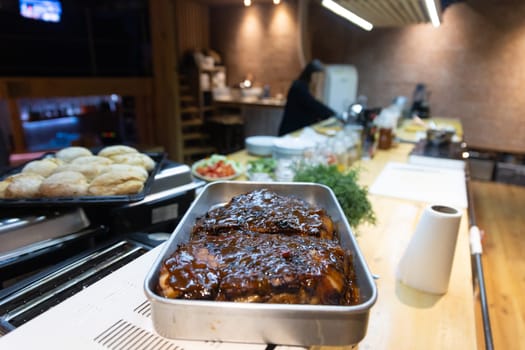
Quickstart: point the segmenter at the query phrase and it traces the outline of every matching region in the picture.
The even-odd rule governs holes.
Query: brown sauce
[[[341,247],[334,235],[332,222],[323,210],[310,207],[306,202],[295,198],[279,196],[266,190],[259,190],[234,197],[226,206],[213,209],[197,221],[190,241],[181,245],[162,265],[159,282],[159,294],[172,298],[250,302],[308,304],[351,305],[360,301],[353,264],[352,254]]]

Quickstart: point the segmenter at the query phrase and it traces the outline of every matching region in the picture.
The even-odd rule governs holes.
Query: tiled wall
[[[467,142],[474,147],[516,152],[525,152],[525,51],[525,0],[478,0],[454,4],[444,11],[442,27],[435,28],[428,24],[397,28],[378,28],[366,33],[315,4],[310,5],[309,28],[313,56],[327,63],[350,63],[357,66],[359,73],[359,93],[367,95],[372,106],[385,106],[396,95],[406,95],[410,101],[415,84],[426,83],[431,93],[430,102],[433,116],[459,117],[463,123]],[[285,93],[290,82],[301,70],[298,51],[297,9],[293,1],[278,6],[262,5],[249,7],[231,6],[211,9],[211,46],[222,53],[229,70],[229,84],[241,79],[244,74],[251,72],[262,82],[271,84]]]

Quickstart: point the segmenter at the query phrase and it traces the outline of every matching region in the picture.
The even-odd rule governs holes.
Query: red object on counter
[[[10,166],[17,166],[25,163],[34,159],[36,159],[42,157],[46,152],[30,152],[32,153],[27,153],[11,154],[10,157]]]

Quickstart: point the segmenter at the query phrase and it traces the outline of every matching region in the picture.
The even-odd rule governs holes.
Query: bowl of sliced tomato
[[[192,174],[197,177],[206,181],[229,180],[233,179],[239,176],[243,173],[243,168],[240,163],[230,159],[223,155],[215,154],[211,156],[195,162],[192,166]]]

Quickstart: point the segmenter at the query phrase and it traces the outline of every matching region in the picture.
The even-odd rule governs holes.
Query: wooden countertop
[[[418,142],[421,138],[426,136],[426,131],[428,127],[432,125],[436,128],[453,128],[459,141],[463,139],[463,130],[461,122],[459,119],[453,118],[433,117],[429,119],[423,119],[418,123],[410,119],[404,119],[399,127],[395,131],[396,137],[405,142]]]
[[[460,226],[448,292],[444,295],[433,295],[418,291],[402,284],[396,280],[395,275],[398,262],[404,251],[427,203],[399,199],[369,194],[378,220],[375,226],[368,225],[359,227],[357,240],[372,273],[380,277],[377,281],[378,297],[376,304],[372,307],[366,336],[359,345],[359,349],[476,349],[475,310],[469,243],[468,211],[464,211]],[[360,182],[364,185],[370,186],[386,164],[391,161],[406,162],[413,144],[398,144],[392,149],[378,152],[372,160],[360,161],[362,168]],[[243,162],[256,158],[243,151],[230,154],[230,158]],[[314,350],[345,349],[344,347],[315,347]]]
[[[254,97],[241,97],[237,98],[233,97],[215,97],[214,100],[214,104],[221,106],[249,107],[266,108],[284,108],[286,101],[287,100],[275,98],[264,98],[262,99]]]

